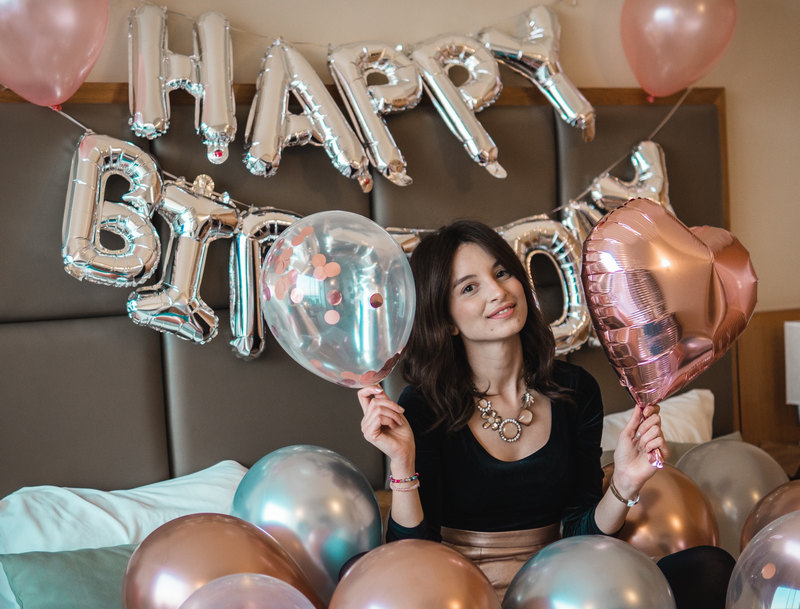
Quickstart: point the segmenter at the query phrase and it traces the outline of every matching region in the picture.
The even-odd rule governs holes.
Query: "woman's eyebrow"
[[[452,287],[454,288],[460,284],[466,281],[475,277],[475,274],[469,274],[457,279],[452,283]]]

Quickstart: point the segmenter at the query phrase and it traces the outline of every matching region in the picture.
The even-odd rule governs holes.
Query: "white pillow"
[[[661,408],[662,430],[667,441],[685,443],[701,443],[712,439],[712,422],[714,410],[714,396],[711,390],[705,389],[694,389],[666,399],[660,404]],[[604,451],[615,450],[620,433],[631,416],[633,408],[622,412],[610,414],[604,417],[603,430],[601,445]]]
[[[33,551],[64,551],[85,548],[95,548],[138,543],[159,526],[170,520],[190,513],[205,512],[229,513],[236,489],[247,468],[234,461],[227,460],[195,473],[128,490],[99,491],[101,490],[47,486],[25,487],[0,500],[0,553],[17,553]]]

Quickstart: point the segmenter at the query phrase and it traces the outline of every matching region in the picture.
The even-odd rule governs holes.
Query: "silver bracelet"
[[[630,508],[634,506],[639,502],[640,498],[640,493],[633,500],[624,498],[615,487],[612,479],[609,485],[613,495],[620,501],[625,504]]]

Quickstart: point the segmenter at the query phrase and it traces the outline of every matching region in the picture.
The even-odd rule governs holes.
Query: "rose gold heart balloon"
[[[584,243],[582,278],[588,306],[598,338],[620,380],[639,405],[658,403],[694,379],[725,353],[745,328],[755,308],[757,279],[747,251],[736,238],[723,229],[705,226],[688,228],[662,206],[648,199],[634,199],[604,217],[593,229]]]

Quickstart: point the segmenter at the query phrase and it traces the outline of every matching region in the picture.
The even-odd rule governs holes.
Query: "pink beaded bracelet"
[[[416,480],[409,486],[400,486],[400,484],[395,482],[390,482],[389,486],[391,490],[401,492],[409,492],[417,489],[421,486],[418,480]]]

